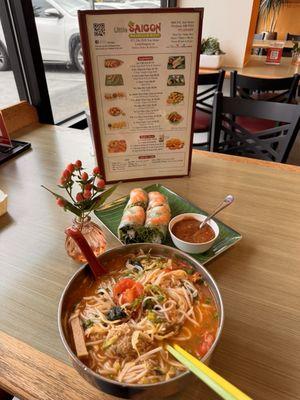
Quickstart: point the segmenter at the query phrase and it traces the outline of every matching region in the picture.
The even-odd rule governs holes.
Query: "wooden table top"
[[[274,42],[274,40],[254,40],[252,44],[252,48],[267,48],[273,46]],[[275,42],[277,42],[284,43],[283,47],[286,48],[293,48],[294,44],[292,40],[275,40]]]
[[[230,78],[230,71],[237,70],[239,74],[258,78],[273,79],[283,78],[290,77],[297,73],[300,73],[300,66],[298,66],[291,64],[292,58],[290,57],[282,57],[280,65],[265,64],[266,56],[256,56],[252,55],[247,63],[241,68],[228,67],[224,67],[226,72],[225,74],[226,78]],[[199,68],[199,74],[205,74],[215,72],[218,70]]]
[[[220,219],[244,235],[240,242],[209,263],[207,267],[216,280],[224,300],[225,324],[220,343],[212,358],[211,367],[253,398],[265,400],[281,400],[300,399],[300,343],[299,338],[300,306],[300,239],[300,168],[210,153],[194,151],[191,177],[163,180],[162,183],[207,211],[212,210],[225,194],[232,193],[236,196],[236,203],[221,214]],[[72,216],[56,206],[55,201],[40,185],[55,188],[56,180],[66,164],[77,159],[88,160],[88,165],[93,166],[88,132],[43,125],[36,125],[17,134],[20,139],[31,141],[32,150],[0,167],[0,188],[9,195],[8,214],[0,218],[0,302],[2,306],[0,322],[0,388],[25,399],[55,400],[112,399],[112,397],[101,393],[82,380],[69,364],[66,353],[60,341],[57,325],[57,307],[62,290],[78,265],[68,258],[64,249],[64,228],[71,224]],[[200,383],[171,398],[176,400],[201,399],[219,399]],[[127,193],[138,183],[123,183],[111,199]],[[110,247],[118,243],[107,233]],[[147,181],[137,184],[141,186],[151,183]]]

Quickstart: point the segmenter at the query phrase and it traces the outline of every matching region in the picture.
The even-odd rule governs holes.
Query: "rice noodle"
[[[164,381],[186,369],[165,350],[165,344],[170,340],[180,343],[192,339],[194,327],[200,327],[205,315],[213,305],[205,304],[198,287],[189,277],[186,271],[182,269],[170,270],[172,263],[171,259],[141,254],[137,255],[130,255],[121,269],[112,271],[98,282],[93,294],[85,296],[75,307],[69,318],[69,322],[74,318],[79,318],[84,329],[84,335],[89,354],[88,366],[98,373],[109,378],[125,383],[150,383]],[[132,310],[132,303],[128,302],[120,305],[116,303],[113,289],[117,281],[127,276],[143,285],[145,292],[136,309]],[[114,307],[120,309],[123,313],[119,320],[108,318],[108,312]]]

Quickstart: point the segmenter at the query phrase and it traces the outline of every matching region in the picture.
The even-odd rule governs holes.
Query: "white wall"
[[[223,66],[242,67],[244,58],[252,10],[253,0],[178,0],[178,7],[204,7],[204,16],[202,37],[213,36],[217,37],[221,44],[221,48],[225,53]]]

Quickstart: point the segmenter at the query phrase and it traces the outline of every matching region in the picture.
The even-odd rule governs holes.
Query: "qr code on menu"
[[[94,32],[94,36],[104,36],[105,34],[105,24],[103,23],[95,23],[93,24]]]

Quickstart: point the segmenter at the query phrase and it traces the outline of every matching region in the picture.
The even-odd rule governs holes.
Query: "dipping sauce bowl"
[[[203,253],[212,247],[219,235],[219,228],[216,222],[211,219],[207,223],[212,229],[214,233],[214,237],[208,241],[196,243],[194,242],[189,242],[181,239],[175,235],[173,229],[176,223],[185,219],[194,219],[199,221],[199,226],[202,221],[206,218],[206,215],[199,214],[195,213],[186,213],[175,216],[170,222],[169,225],[169,231],[173,242],[176,247],[183,251],[188,253],[195,254]]]

